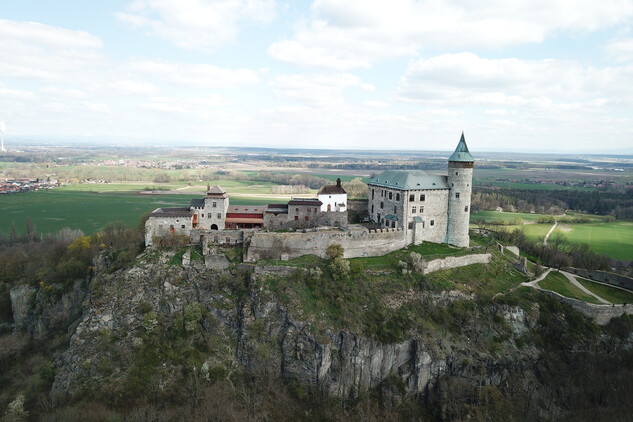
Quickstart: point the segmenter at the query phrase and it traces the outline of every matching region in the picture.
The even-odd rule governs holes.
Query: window
[[[422,194],[420,196],[420,201],[425,201],[425,196],[426,195]]]
[[[434,220],[431,220],[430,222],[430,226],[434,226]]]
[[[415,214],[417,209],[416,206],[413,206],[412,209],[412,213]]]
[[[383,209],[384,207],[384,202],[380,202],[380,208]]]
[[[316,210],[318,210],[315,206],[314,211],[315,213],[319,212]]]
[[[181,228],[184,229],[185,229],[185,225],[181,225]]]
[[[423,213],[424,209],[424,207],[422,206],[420,206],[420,213]]]
[[[309,217],[307,216],[305,216],[305,221],[309,221]]]
[[[217,218],[220,219],[221,219],[221,213],[217,213]]]
[[[294,218],[294,220],[298,220],[298,216],[295,215]]]
[[[212,207],[215,208],[217,207],[217,203],[216,202],[212,202]]]
[[[394,214],[398,213],[397,212],[397,206],[394,206]]]
[[[203,214],[202,212],[201,217],[204,218],[204,213]]]
[[[468,212],[468,206],[465,206],[464,211],[467,212]]]
[[[375,191],[372,187],[372,201],[374,199],[375,193]]]
[[[408,225],[408,229],[411,229],[409,230],[413,229],[413,222],[409,222]]]
[[[460,193],[458,192],[455,193],[455,198],[460,198]]]
[[[400,201],[400,195],[398,192],[396,195],[396,201]]]
[[[296,212],[299,212],[299,208],[296,208]]]
[[[389,192],[389,200],[392,200],[392,192]]]
[[[415,195],[413,194],[412,193],[409,197],[409,201],[413,202],[414,200],[415,202]]]
[[[455,172],[455,176],[459,175],[458,174],[458,172]]]
[[[372,203],[371,211],[373,215],[374,212],[374,205]]]

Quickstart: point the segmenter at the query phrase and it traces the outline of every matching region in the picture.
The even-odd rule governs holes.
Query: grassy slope
[[[624,290],[597,283],[581,278],[576,279],[587,289],[604,299],[612,303],[618,304],[625,303],[633,303],[633,292],[629,292]]]
[[[626,260],[633,260],[633,221],[617,221],[612,223],[596,223],[582,224],[564,225],[560,228],[569,241],[573,243],[588,243],[591,249],[596,252],[608,255],[615,259]]]
[[[539,286],[542,288],[556,292],[564,296],[576,299],[590,303],[599,304],[600,302],[592,296],[587,294],[569,282],[569,280],[561,273],[552,271],[542,280],[538,282]]]

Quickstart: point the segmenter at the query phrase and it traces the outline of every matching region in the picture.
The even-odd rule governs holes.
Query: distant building
[[[463,133],[454,153],[448,158],[448,175],[430,175],[421,170],[399,171],[385,171],[368,183],[368,209],[371,220],[386,228],[402,228],[408,244],[418,244],[424,241],[439,243],[447,243],[462,247],[469,247],[469,222],[474,160],[469,152]]]

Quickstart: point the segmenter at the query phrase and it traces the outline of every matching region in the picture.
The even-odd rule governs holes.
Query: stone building
[[[418,244],[424,241],[439,243],[447,243],[462,247],[469,246],[469,238],[468,234],[472,185],[472,176],[474,160],[469,152],[463,133],[454,153],[448,159],[448,175],[430,175],[421,170],[401,171],[385,171],[368,183],[368,210],[371,220],[378,223],[383,227],[402,229],[407,244]]]
[[[347,193],[341,185],[341,179],[337,177],[336,185],[332,185],[324,186],[318,193],[318,199],[322,202],[321,211],[326,212],[330,211],[343,212],[347,211]]]

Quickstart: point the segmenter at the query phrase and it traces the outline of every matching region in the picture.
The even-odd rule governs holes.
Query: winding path
[[[558,221],[555,221],[555,222],[546,235],[543,242],[546,246],[547,242],[547,241],[552,232],[554,231],[558,224]]]

